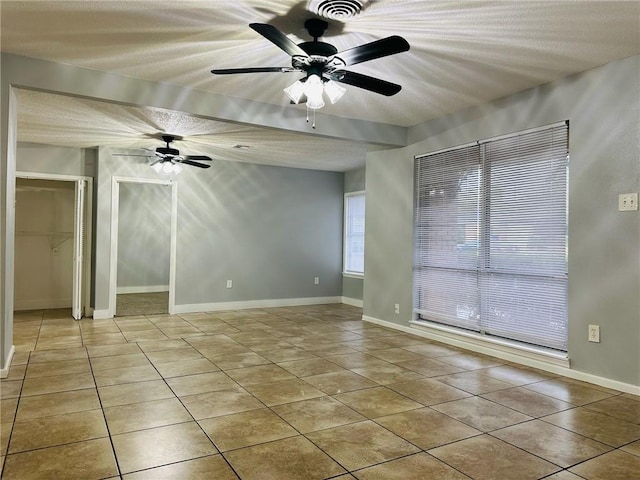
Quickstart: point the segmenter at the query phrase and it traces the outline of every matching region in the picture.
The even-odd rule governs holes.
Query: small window
[[[365,231],[365,195],[364,191],[345,194],[344,210],[344,274],[349,275],[362,276],[364,273],[364,253]]]

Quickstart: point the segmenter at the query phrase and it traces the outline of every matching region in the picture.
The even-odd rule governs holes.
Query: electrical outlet
[[[233,287],[233,283],[232,280],[227,280],[226,283],[226,287],[227,289],[231,289]]]
[[[634,211],[638,210],[638,193],[629,193],[625,194],[619,194],[618,211]]]
[[[395,304],[394,306],[394,310],[395,314],[400,314],[400,306],[399,304]]]
[[[588,328],[588,341],[591,342],[600,343],[600,329],[599,325],[589,325]]]
[[[314,283],[315,285],[319,285],[320,284],[320,280],[319,277],[314,277]]]

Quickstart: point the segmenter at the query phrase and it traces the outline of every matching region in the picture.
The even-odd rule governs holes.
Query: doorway
[[[14,288],[14,310],[67,309],[76,320],[81,319],[89,307],[90,281],[90,256],[84,252],[90,250],[90,232],[91,224],[86,203],[90,203],[92,183],[90,177],[83,177],[17,172],[16,177],[16,210]]]
[[[121,178],[113,178],[113,186],[111,280],[111,310],[115,316],[157,315],[173,313],[173,276],[175,252],[175,235],[177,204],[177,185],[170,181]]]

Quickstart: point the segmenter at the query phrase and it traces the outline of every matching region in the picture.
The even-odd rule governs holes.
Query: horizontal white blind
[[[568,126],[561,125],[507,137],[416,159],[416,208],[415,275],[417,311],[423,318],[546,347],[566,350],[567,324],[567,198]]]
[[[474,145],[450,151],[442,152],[417,160],[415,168],[417,194],[416,201],[415,236],[415,281],[418,286],[417,293],[418,309],[420,313],[438,321],[477,330],[480,310],[478,274],[479,222],[480,210],[479,195],[481,178],[479,147]]]
[[[345,273],[351,273],[364,274],[364,252],[365,230],[365,194],[347,194],[345,197],[345,225],[344,254],[344,269]]]

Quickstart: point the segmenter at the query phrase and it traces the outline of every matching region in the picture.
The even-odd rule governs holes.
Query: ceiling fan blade
[[[212,158],[202,155],[188,155],[184,156],[185,161],[186,160],[201,161],[212,161]]]
[[[308,56],[306,52],[291,40],[283,33],[275,27],[269,24],[251,23],[249,26],[255,31],[263,36],[291,56]]]
[[[353,65],[379,58],[410,50],[410,44],[402,37],[395,35],[365,44],[338,53],[334,56],[344,61],[347,66]]]
[[[204,164],[189,160],[185,159],[183,160],[176,160],[177,163],[179,163],[193,166],[206,169],[206,168],[210,168],[211,165],[207,164]]]
[[[357,87],[387,96],[391,96],[396,94],[401,90],[402,86],[387,81],[372,77],[358,73],[346,71],[335,71],[330,76],[330,78],[336,81]]]
[[[282,73],[298,71],[292,67],[254,67],[252,68],[244,68],[222,69],[215,69],[211,70],[211,73],[219,75],[233,74],[252,73],[256,73],[277,72]]]

